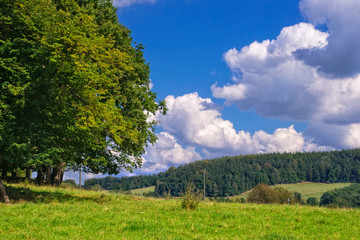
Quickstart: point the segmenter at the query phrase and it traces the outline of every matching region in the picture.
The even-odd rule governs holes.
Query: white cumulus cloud
[[[155,118],[160,121],[161,127],[182,145],[187,146],[192,146],[192,150],[199,149],[205,158],[209,158],[227,155],[258,153],[281,152],[292,152],[305,151],[309,149],[314,150],[321,150],[325,149],[314,144],[303,136],[303,134],[296,131],[293,126],[277,129],[272,134],[259,130],[252,135],[248,132],[241,130],[237,131],[231,122],[222,118],[218,106],[213,103],[211,99],[207,98],[202,98],[196,93],[190,93],[179,97],[169,96],[165,99],[168,109],[167,115],[157,115]]]
[[[154,172],[163,171],[170,167],[170,166],[188,163],[196,160],[200,160],[201,158],[200,154],[196,152],[194,147],[190,146],[183,148],[176,140],[172,135],[166,132],[162,132],[157,135],[158,139],[154,146],[149,146],[146,150],[144,157],[143,155],[144,160],[143,169],[139,171],[150,172]]]
[[[310,22],[316,25],[319,24],[326,24],[329,34],[327,48],[314,50],[308,49],[300,50],[297,54],[298,58],[303,60],[308,64],[317,68],[322,72],[333,78],[354,76],[360,73],[360,49],[358,45],[360,38],[360,29],[358,26],[360,22],[360,0],[347,0],[343,1],[335,0],[304,0],[300,2],[300,9]]]
[[[253,43],[240,49],[230,49],[224,55],[224,59],[233,73],[233,81],[225,86],[219,86],[215,84],[211,87],[214,97],[225,99],[225,104],[236,104],[240,110],[253,109],[262,116],[310,122],[308,128],[305,133],[307,137],[312,138],[320,145],[328,145],[339,148],[349,148],[360,147],[358,126],[360,119],[360,51],[358,44],[360,37],[360,29],[356,23],[360,23],[360,1],[356,0],[339,1],[335,0],[301,0],[300,9],[310,23],[300,23],[293,26],[284,27],[276,39]],[[313,144],[306,147],[312,148]],[[321,24],[320,28],[316,29]]]

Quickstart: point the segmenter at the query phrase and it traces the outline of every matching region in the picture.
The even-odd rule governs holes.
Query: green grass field
[[[350,185],[352,183],[337,183],[329,184],[323,183],[301,182],[302,183],[292,184],[282,184],[276,185],[284,188],[291,192],[297,192],[301,193],[302,198],[305,202],[309,197],[315,197],[319,200],[324,192],[332,190],[339,188],[343,188]],[[249,193],[250,192],[245,192],[239,195],[230,197],[230,199],[237,199],[244,198],[246,199]]]
[[[150,187],[141,188],[130,190],[131,193],[137,195],[141,195],[145,193],[152,192],[156,191],[155,190],[155,186],[148,186]]]
[[[360,209],[331,209],[315,207],[279,205],[260,205],[233,203],[223,203],[209,202],[201,203],[196,210],[185,210],[181,208],[181,199],[156,199],[103,192],[98,192],[50,188],[21,185],[8,185],[8,191],[12,200],[12,204],[0,203],[0,239],[357,239],[360,235]]]

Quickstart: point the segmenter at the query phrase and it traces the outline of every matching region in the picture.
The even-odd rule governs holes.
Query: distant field
[[[305,202],[307,198],[312,197],[316,197],[319,201],[320,199],[322,194],[327,191],[333,190],[337,188],[343,188],[350,185],[352,183],[337,183],[329,184],[323,183],[301,182],[302,183],[292,184],[280,184],[276,185],[284,188],[290,191],[291,192],[297,192],[301,193],[302,198]],[[231,199],[235,199],[246,198],[249,193],[250,192],[246,192],[239,195],[230,197]]]
[[[155,186],[148,186],[150,187],[141,188],[130,190],[131,193],[137,195],[142,195],[143,193],[154,192],[155,190]]]
[[[87,239],[265,239],[359,239],[360,233],[360,209],[330,209],[317,207],[278,205],[261,205],[234,203],[201,202],[197,210],[185,210],[181,208],[181,199],[156,199],[134,196],[129,196],[112,193],[62,189],[21,185],[16,184],[7,188],[13,203],[7,205],[0,202],[0,239],[74,239],[78,240]]]

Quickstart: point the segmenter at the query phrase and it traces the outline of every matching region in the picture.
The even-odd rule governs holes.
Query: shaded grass
[[[103,192],[97,192],[61,189],[41,188],[29,186],[30,191],[48,192],[58,194],[68,194],[72,200],[59,201],[37,202],[33,201],[7,205],[0,203],[0,239],[357,239],[360,234],[360,228],[359,224],[360,214],[360,209],[331,209],[312,207],[276,205],[231,204],[211,202],[200,203],[199,207],[193,211],[181,209],[181,199],[165,200],[115,194]],[[106,199],[106,201],[100,202],[94,199]],[[19,186],[11,185],[14,189]]]
[[[57,202],[66,203],[87,201],[98,202],[104,202],[105,200],[109,200],[109,196],[103,193],[99,193],[88,191],[82,191],[71,189],[58,188],[47,186],[34,186],[26,184],[7,184],[6,190],[9,196],[11,203],[23,203],[27,202],[40,203],[53,203]]]
[[[302,182],[301,183],[291,184],[280,184],[276,185],[284,188],[291,192],[297,192],[301,193],[302,199],[302,200],[306,201],[308,197],[316,197],[319,201],[323,193],[332,190],[339,188],[343,188],[348,186],[352,183],[334,183],[330,184],[324,183]],[[242,198],[246,199],[250,191],[242,193],[242,194],[230,197],[230,199],[238,199]]]

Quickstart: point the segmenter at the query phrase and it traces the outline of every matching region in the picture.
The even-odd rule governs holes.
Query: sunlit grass
[[[150,187],[140,188],[131,190],[129,191],[133,194],[141,195],[145,193],[154,192],[155,190],[155,186],[148,186]]]
[[[26,189],[34,195],[30,197],[25,197],[17,203],[7,205],[0,202],[0,239],[357,239],[360,234],[360,228],[359,224],[360,214],[360,209],[332,209],[313,207],[278,205],[256,205],[250,204],[209,202],[201,203],[197,209],[192,211],[181,209],[181,199],[156,199],[133,196],[128,196],[104,192],[96,192],[17,185],[11,185],[14,193],[18,189]],[[37,198],[39,194],[43,198]]]
[[[301,193],[302,198],[305,202],[307,198],[311,197],[315,197],[319,200],[324,192],[325,192],[339,188],[343,188],[348,186],[352,183],[334,183],[330,184],[324,183],[302,182],[301,183],[291,184],[280,184],[276,185],[284,188],[290,191],[291,192],[297,192]],[[245,192],[241,194],[236,196],[230,197],[232,199],[238,199],[242,198],[246,199],[249,193],[250,192]]]

